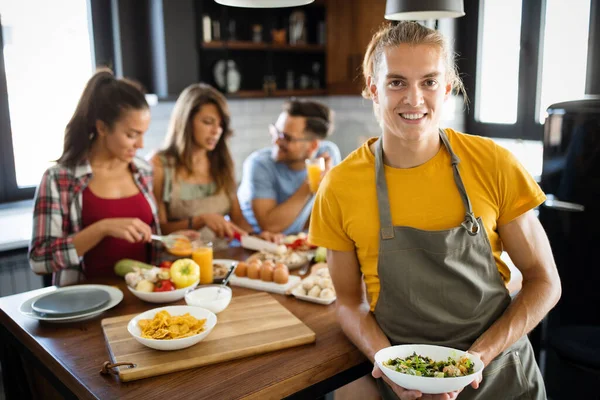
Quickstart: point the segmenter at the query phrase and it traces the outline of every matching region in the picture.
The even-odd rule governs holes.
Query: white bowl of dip
[[[224,310],[230,303],[232,296],[232,292],[231,287],[219,285],[203,285],[192,291],[188,292],[185,296],[186,303],[191,306],[201,307],[211,311],[216,314],[217,314]]]

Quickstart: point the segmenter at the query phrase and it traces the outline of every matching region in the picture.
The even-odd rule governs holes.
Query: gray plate
[[[110,300],[110,296],[107,291],[99,289],[84,289],[80,290],[73,290],[54,293],[51,293],[38,299],[32,303],[31,307],[35,312],[46,315],[69,315],[89,311],[103,306]]]

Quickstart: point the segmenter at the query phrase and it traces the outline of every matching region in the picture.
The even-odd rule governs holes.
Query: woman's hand
[[[203,214],[199,216],[202,220],[205,226],[209,228],[214,232],[216,236],[221,238],[225,237],[231,239],[233,239],[236,232],[243,236],[248,233],[233,223],[225,219],[223,215],[217,214]]]
[[[280,244],[285,236],[286,235],[284,235],[280,233],[273,233],[266,231],[262,231],[261,233],[257,235],[258,237],[262,239],[273,243]]]
[[[109,236],[125,240],[131,243],[144,242],[150,242],[151,240],[152,231],[149,225],[137,218],[107,218],[99,221],[98,223],[104,236]]]
[[[383,378],[386,383],[393,389],[394,393],[398,396],[400,400],[413,400],[417,399],[428,400],[445,400],[456,399],[460,391],[456,391],[448,393],[438,394],[423,394],[417,390],[408,390],[401,387],[397,385],[384,375],[377,365],[375,364],[371,375],[375,378]]]

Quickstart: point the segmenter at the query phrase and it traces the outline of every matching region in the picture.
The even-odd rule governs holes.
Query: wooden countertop
[[[52,288],[46,288],[6,297],[0,299],[0,321],[8,333],[31,354],[76,396],[82,399],[173,398],[220,399],[224,398],[277,399],[301,393],[304,398],[309,392],[311,397],[318,397],[359,377],[370,371],[371,366],[363,355],[345,336],[335,318],[335,305],[325,306],[302,301],[290,296],[271,295],[316,333],[316,343],[238,360],[126,383],[121,383],[116,376],[104,376],[99,373],[103,363],[110,360],[100,322],[104,318],[141,312],[159,306],[141,301],[128,291],[122,279],[115,278],[102,281],[89,282],[116,285],[124,292],[124,300],[118,305],[92,320],[63,324],[44,323],[24,316],[18,311],[22,302]],[[239,248],[234,248],[215,254],[215,258],[244,259],[249,253]],[[256,293],[252,290],[232,287],[234,297]],[[186,304],[183,300],[172,304]]]

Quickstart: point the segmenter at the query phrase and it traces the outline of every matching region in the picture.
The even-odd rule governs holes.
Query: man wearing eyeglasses
[[[325,172],[341,161],[339,149],[334,143],[325,140],[333,129],[333,112],[325,105],[318,102],[294,99],[285,103],[276,123],[268,126],[274,146],[256,151],[244,161],[242,182],[238,191],[238,196],[243,214],[257,233],[263,230],[287,234],[298,233],[306,228],[311,213],[314,196],[308,184],[305,160],[315,157],[323,157],[325,161]]]

